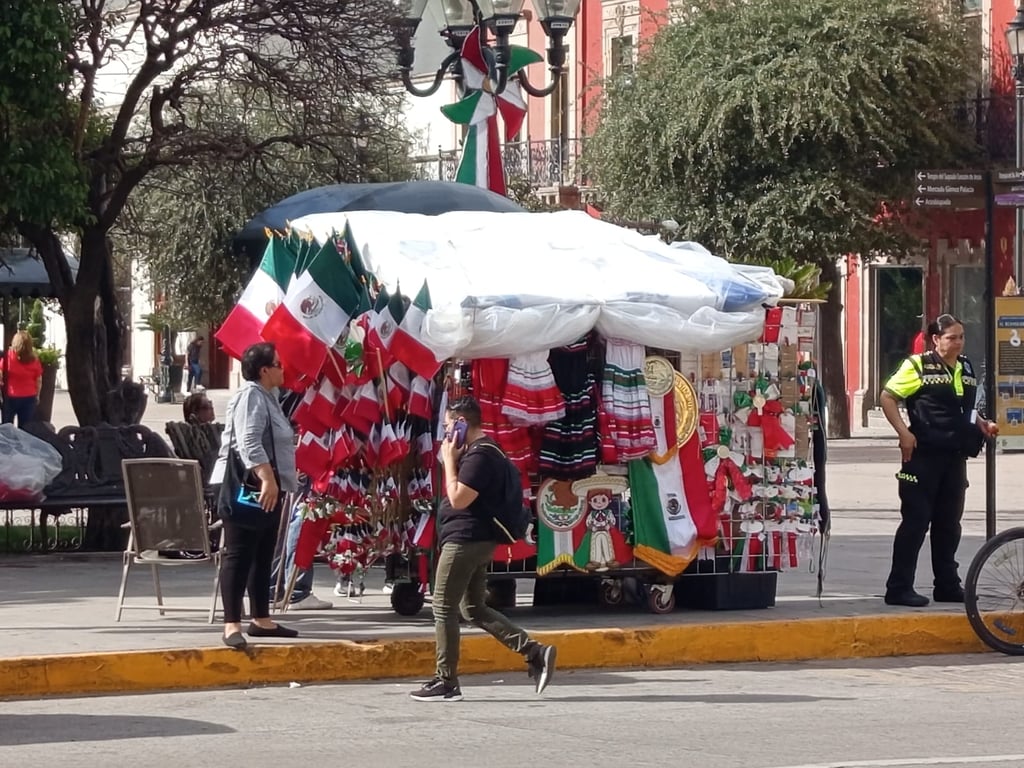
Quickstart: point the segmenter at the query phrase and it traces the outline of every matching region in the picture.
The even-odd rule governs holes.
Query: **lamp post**
[[[525,0],[401,0],[402,16],[398,25],[398,62],[403,84],[408,92],[416,96],[429,96],[436,93],[449,70],[457,83],[461,81],[460,55],[463,42],[475,26],[494,34],[495,43],[484,47],[484,55],[493,67],[495,75],[493,89],[495,95],[502,93],[509,82],[507,68],[510,55],[510,36],[521,17]],[[540,23],[548,39],[547,62],[553,79],[546,87],[538,88],[529,83],[523,71],[516,76],[524,91],[536,97],[544,97],[554,92],[564,68],[566,57],[564,39],[578,13],[581,0],[532,0]],[[439,33],[453,51],[441,62],[431,85],[420,89],[412,83],[412,70],[415,58],[413,38],[427,8],[431,3],[440,4],[446,25]]]
[[[1024,167],[1024,8],[1018,6],[1016,15],[1006,27],[1006,39],[1013,66],[1012,74],[1015,81],[1015,161],[1017,170]],[[1016,207],[1016,214],[1014,264],[1014,278],[1019,290],[1024,279],[1024,208]]]

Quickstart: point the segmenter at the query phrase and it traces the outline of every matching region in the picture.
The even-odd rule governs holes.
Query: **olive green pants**
[[[516,626],[504,615],[486,605],[487,570],[496,546],[494,542],[468,542],[464,543],[446,542],[442,547],[437,564],[433,594],[433,611],[435,623],[437,666],[437,676],[453,684],[458,684],[458,667],[460,644],[459,610],[466,620],[488,632],[511,650],[527,656],[538,644],[530,639],[526,631]]]

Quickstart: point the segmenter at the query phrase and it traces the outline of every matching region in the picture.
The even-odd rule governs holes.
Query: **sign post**
[[[995,381],[998,367],[996,345],[996,296],[994,260],[993,212],[996,205],[1024,206],[1024,170],[996,171],[961,169],[916,170],[914,187],[911,198],[914,208],[929,210],[985,210],[985,318],[986,330],[984,387],[988,418],[994,419],[998,409]],[[986,439],[985,458],[986,498],[986,538],[992,538],[996,532],[996,464],[995,441]]]
[[[979,170],[920,170],[915,172],[915,183],[912,198],[914,208],[956,210],[981,209],[986,207],[986,189],[987,173]]]

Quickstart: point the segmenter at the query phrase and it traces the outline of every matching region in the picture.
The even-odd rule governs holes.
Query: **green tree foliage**
[[[172,169],[188,169],[204,164],[253,167],[285,146],[317,149],[345,164],[365,104],[388,110],[391,23],[397,13],[393,0],[275,0],[271,2],[151,0],[115,3],[92,0],[5,0],[0,6],[0,234],[14,229],[37,249],[46,267],[68,327],[67,368],[72,401],[79,423],[120,422],[119,399],[108,395],[120,376],[122,339],[127,330],[120,313],[112,237],[130,202],[144,182],[167,185]],[[256,120],[223,120],[223,89],[284,115],[276,131],[264,133]],[[80,268],[73,276],[58,236],[68,233],[78,234]]]
[[[880,204],[905,197],[914,168],[955,165],[968,159],[974,147],[954,118],[957,103],[964,100],[971,64],[981,53],[967,42],[957,4],[937,4],[923,0],[810,0],[788,3],[775,0],[698,0],[684,19],[662,29],[630,78],[609,84],[596,134],[587,146],[586,162],[613,214],[634,219],[673,217],[682,224],[677,237],[699,241],[726,259],[760,262],[787,259],[821,266],[823,280],[833,283],[833,292],[823,313],[826,381],[833,410],[832,424],[847,429],[839,324],[839,298],[834,259],[844,253],[898,252],[915,245],[897,217],[879,217]]]
[[[32,302],[28,323],[26,329],[32,337],[34,345],[38,350],[45,346],[46,338],[46,323],[44,313],[44,306],[41,300],[37,299]]]
[[[234,236],[254,214],[286,197],[311,188],[341,182],[406,180],[411,177],[410,139],[404,127],[388,117],[400,113],[399,95],[383,93],[375,102],[365,101],[359,111],[348,106],[338,117],[351,125],[352,132],[303,145],[281,144],[243,162],[225,161],[213,157],[186,167],[167,167],[158,169],[140,185],[116,229],[116,240],[128,252],[145,254],[143,277],[154,296],[161,296],[164,310],[173,313],[175,329],[196,328],[223,321],[262,254],[239,252],[233,245]],[[276,110],[260,100],[259,95],[222,89],[210,94],[205,121],[223,134],[237,129],[236,122],[247,122],[253,134],[269,137],[288,131],[292,115],[286,103]]]
[[[80,221],[84,211],[86,188],[83,170],[74,155],[73,107],[68,94],[72,84],[71,75],[66,63],[72,44],[72,13],[68,3],[54,0],[6,0],[0,7],[0,166],[0,230],[22,219],[44,227],[54,222],[65,224]]]

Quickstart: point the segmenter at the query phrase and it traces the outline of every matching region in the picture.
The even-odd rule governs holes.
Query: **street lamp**
[[[521,17],[525,0],[400,0],[402,15],[398,25],[398,61],[403,85],[410,94],[428,97],[437,91],[449,69],[457,81],[461,80],[460,56],[463,42],[475,26],[491,31],[495,37],[494,47],[485,46],[485,56],[493,63],[495,76],[493,94],[503,93],[508,81],[507,68],[511,52],[509,38]],[[556,88],[564,68],[566,56],[564,38],[578,13],[581,0],[532,0],[542,27],[549,40],[547,59],[553,82],[543,88],[537,88],[528,82],[524,71],[517,74],[521,85],[529,94],[538,97],[550,95]],[[418,88],[412,82],[411,74],[415,57],[412,39],[430,3],[440,3],[446,26],[439,32],[452,50],[437,69],[433,83],[425,88]]]
[[[1024,8],[1018,7],[1016,15],[1009,23],[1006,29],[1006,36],[1008,48],[1013,64],[1012,74],[1016,83],[1015,94],[1015,146],[1015,161],[1017,170],[1024,167]],[[1020,287],[1024,276],[1024,208],[1016,207],[1014,275],[1015,281]]]

